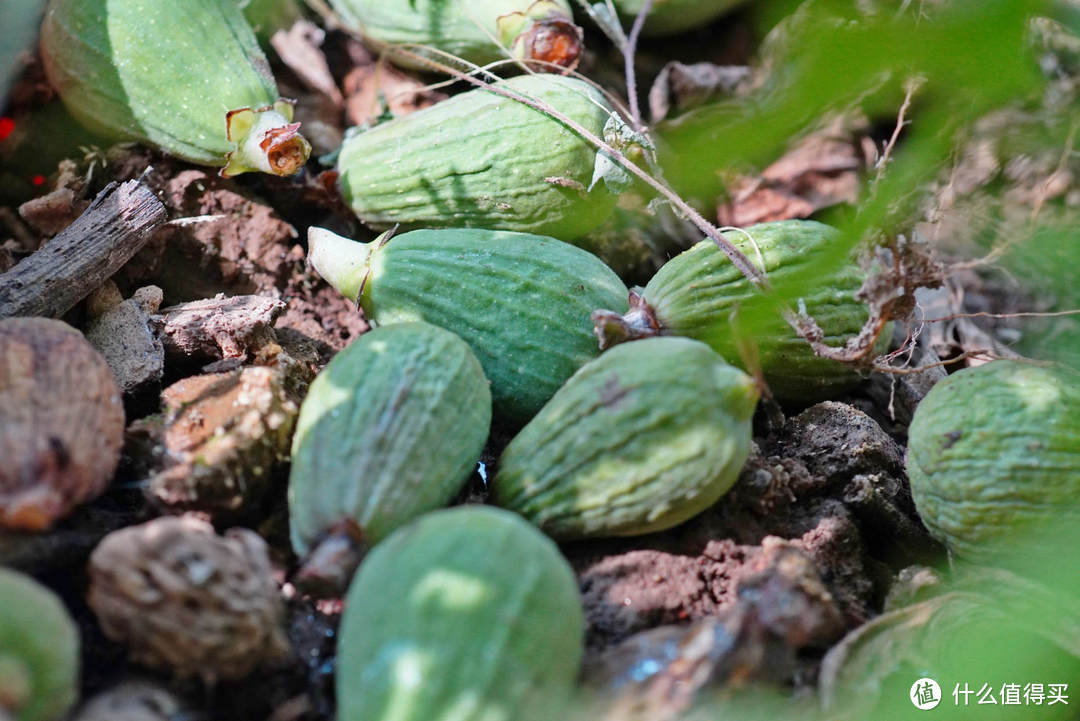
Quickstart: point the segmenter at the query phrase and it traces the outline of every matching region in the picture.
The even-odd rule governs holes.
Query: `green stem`
[[[355,302],[361,294],[370,269],[369,262],[371,252],[379,247],[390,231],[379,236],[376,240],[369,243],[358,242],[344,237],[322,228],[312,226],[308,233],[308,262],[324,280],[350,300]]]

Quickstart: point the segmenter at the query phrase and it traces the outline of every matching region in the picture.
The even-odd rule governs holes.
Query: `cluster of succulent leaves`
[[[792,304],[811,290],[821,277],[835,272],[848,261],[850,251],[867,236],[892,234],[909,226],[920,210],[917,191],[948,167],[953,149],[973,122],[988,111],[1011,103],[1038,101],[1043,85],[1036,63],[1017,62],[1018,57],[1031,57],[1027,37],[1027,18],[1036,13],[1052,13],[1053,8],[1042,2],[956,2],[934,10],[933,23],[921,18],[915,8],[881,7],[878,16],[851,22],[853,10],[845,3],[810,0],[789,17],[787,30],[765,51],[774,68],[767,87],[748,103],[745,99],[708,106],[656,127],[666,174],[676,190],[686,197],[713,197],[721,192],[714,168],[736,168],[765,161],[825,114],[858,106],[874,119],[890,118],[903,97],[905,82],[918,75],[921,79],[916,118],[880,181],[866,187],[867,197],[852,216],[829,218],[842,229],[842,237],[779,292]],[[985,638],[989,626],[974,624],[956,631],[988,671],[999,675],[1011,668],[1022,674],[1047,668],[1045,650],[1025,634],[1008,634],[1004,641]],[[977,603],[991,609],[1012,601],[1012,613],[1035,614],[1035,607],[981,588]],[[1052,285],[1065,285],[1058,254],[1053,261],[1039,260]],[[906,694],[880,698],[881,710],[887,713],[910,708]],[[961,669],[944,658],[936,671],[962,678]],[[1039,348],[1042,353],[1061,357],[1070,351],[1062,345]],[[1047,140],[1064,144],[1067,128],[1057,128],[1062,136]],[[763,319],[749,317],[742,319],[748,326]],[[962,88],[978,88],[978,93],[961,92]]]

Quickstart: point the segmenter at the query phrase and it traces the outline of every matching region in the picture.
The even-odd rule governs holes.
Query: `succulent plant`
[[[261,43],[267,44],[274,33],[280,30],[286,30],[303,17],[302,4],[297,0],[236,0],[243,12],[245,18],[252,28]]]
[[[556,539],[635,535],[666,529],[686,520],[713,504],[733,485],[750,451],[751,419],[760,393],[750,377],[727,363],[703,343],[683,338],[654,338],[618,346],[580,368],[505,449],[491,486],[496,504],[520,513]]]
[[[519,721],[563,718],[559,708],[572,687],[583,652],[584,621],[576,582],[569,566],[552,542],[514,514],[488,507],[466,506],[430,513],[402,528],[373,550],[359,570],[349,590],[340,631],[337,682],[338,718],[342,721],[447,721],[467,718],[491,721]]]
[[[394,45],[408,45],[407,50],[442,63],[456,65],[455,57],[478,66],[509,58],[526,61],[541,61],[531,67],[541,70],[554,66],[575,67],[582,51],[583,32],[573,21],[571,8],[567,0],[332,0],[331,4],[351,28],[361,33],[367,43],[378,49],[388,48],[392,51]],[[390,51],[389,57],[398,64],[419,69],[432,69],[420,62]]]
[[[360,304],[367,318],[381,324],[420,319],[455,332],[473,348],[490,382],[496,414],[519,423],[530,419],[574,371],[599,353],[589,319],[590,309],[599,303],[625,307],[626,288],[615,274],[591,253],[551,238],[523,233],[477,229],[419,230],[362,244],[318,228],[309,230],[309,259],[316,270],[344,295]]]
[[[593,315],[597,334],[604,346],[630,339],[663,335],[685,336],[705,342],[731,363],[743,366],[742,347],[753,345],[757,362],[771,390],[778,399],[799,402],[820,400],[857,382],[861,376],[856,368],[815,354],[812,348],[787,324],[776,301],[760,293],[711,240],[705,240],[664,264],[642,291],[631,299],[631,311],[623,317],[603,309]],[[808,277],[807,268],[837,236],[837,230],[815,221],[791,220],[759,224],[724,235],[754,262],[762,264],[770,284],[780,293],[799,287],[799,302],[821,327],[828,345],[841,345],[861,331],[869,315],[866,306],[854,296],[866,276],[855,263],[847,263],[826,276]],[[755,313],[765,321],[757,324],[732,324],[735,318]],[[882,332],[877,343],[883,349],[890,335]]]
[[[16,721],[60,721],[77,698],[79,682],[79,634],[74,622],[59,598],[50,590],[30,577],[16,571],[0,567],[0,695],[0,718]]]
[[[994,560],[1008,551],[1017,541],[1049,524],[1068,518],[1071,525],[1080,520],[1076,499],[1080,491],[1080,373],[1064,367],[1039,365],[1017,360],[999,360],[959,371],[938,382],[918,405],[910,425],[906,464],[915,505],[929,531],[960,557],[971,560]]]
[[[88,128],[107,137],[144,142],[190,162],[223,167],[221,174],[227,176],[252,171],[288,176],[300,170],[310,154],[310,144],[298,133],[299,123],[292,123],[292,104],[280,98],[268,64],[236,0],[186,0],[180,3],[151,0],[51,0],[42,27],[41,44],[45,73],[73,116]]]
[[[483,88],[462,93],[428,108],[376,126],[345,139],[338,161],[340,193],[358,217],[373,228],[476,227],[531,232],[569,240],[588,233],[612,214],[617,196],[601,178],[612,169],[610,160],[571,129],[534,108]],[[524,75],[499,83],[499,87],[549,104],[599,137],[614,115],[603,95],[582,80],[554,75]]]
[[[1019,711],[1034,679],[1041,679],[1037,693],[1047,693],[1049,678],[1075,678],[1080,668],[1080,610],[1075,593],[1075,576],[1062,585],[1045,585],[996,569],[970,569],[953,586],[930,598],[887,612],[854,629],[829,651],[822,662],[819,685],[827,719],[911,718],[920,689],[928,702],[925,679],[937,682],[935,718],[968,719],[981,697],[991,719],[1011,719],[1035,716],[1063,721],[1076,715],[1063,704],[1043,705],[1036,713],[1029,697],[1029,712]],[[1014,686],[1017,702],[1005,704],[1005,684]]]
[[[302,405],[294,439],[289,488],[290,521],[293,547],[300,556],[314,555],[299,577],[308,587],[343,591],[362,553],[418,514],[449,504],[473,472],[489,432],[491,417],[491,396],[483,370],[468,345],[452,333],[424,322],[393,323],[365,334],[341,351],[315,379]],[[331,562],[317,555],[335,549]],[[348,554],[350,541],[356,545],[355,552]]]

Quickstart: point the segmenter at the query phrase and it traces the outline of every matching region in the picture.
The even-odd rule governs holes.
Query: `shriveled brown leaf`
[[[422,82],[380,59],[361,47],[349,48],[356,65],[344,77],[344,89],[347,119],[351,125],[361,125],[374,119],[382,113],[384,104],[394,115],[404,115],[432,105],[446,98],[446,94],[428,89]]]
[[[778,160],[763,170],[760,176],[745,176],[737,179],[730,191],[730,199],[719,207],[718,216],[721,224],[743,227],[757,223],[807,217],[821,209],[841,203],[853,203],[858,199],[859,173],[868,163],[861,146],[859,130],[847,127],[853,124],[851,120],[839,119],[820,131],[808,136]]]
[[[656,123],[667,117],[672,110],[685,111],[718,96],[731,94],[750,79],[751,71],[748,66],[723,66],[708,62],[685,64],[674,61],[666,64],[657,76],[650,90],[648,98],[652,121]]]
[[[271,44],[283,62],[304,82],[311,88],[324,94],[340,106],[343,101],[343,97],[332,76],[326,57],[321,49],[325,36],[325,31],[309,21],[300,20],[287,30],[278,30],[270,39]]]

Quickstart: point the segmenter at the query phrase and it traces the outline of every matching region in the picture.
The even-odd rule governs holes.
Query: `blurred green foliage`
[[[45,0],[1,0],[0,5],[0,111],[2,111],[5,99],[18,71],[23,67],[18,61],[20,54],[30,49],[34,42]]]
[[[850,251],[863,240],[908,233],[921,216],[928,199],[927,185],[948,171],[976,122],[993,110],[1009,107],[1025,112],[1041,107],[1049,84],[1030,32],[1033,17],[1055,16],[1067,25],[1078,24],[1076,4],[1057,4],[1044,0],[981,0],[866,2],[835,0],[783,1],[760,4],[758,17],[765,29],[775,23],[762,48],[761,61],[770,69],[765,84],[748,97],[716,102],[659,125],[655,130],[667,179],[682,196],[707,202],[724,192],[724,183],[732,172],[750,171],[776,159],[791,142],[840,112],[857,111],[891,128],[910,79],[920,79],[905,131],[880,181],[866,180],[856,212],[840,217],[837,213],[822,219],[839,225],[844,236],[796,281],[778,291],[779,300],[792,306],[821,278],[848,260]],[[1012,250],[1004,257],[1022,286],[1048,298],[1038,310],[1062,310],[1080,307],[1080,293],[1070,273],[1080,255],[1075,223],[1053,226],[1036,223],[1029,239],[989,233],[987,249],[1008,241]],[[1080,319],[1039,320],[1021,349],[1037,357],[1080,361]],[[1059,151],[1074,140],[1068,118],[1077,112],[1074,96],[1058,107],[1058,122],[1045,123],[1036,142]],[[776,310],[774,304],[761,302],[740,309],[740,323],[751,328]]]
[[[264,49],[269,46],[269,42],[274,33],[280,30],[287,30],[297,21],[303,18],[303,8],[298,0],[237,0],[243,10],[245,17],[251,25]]]
[[[922,713],[908,699],[913,682],[924,677],[936,680],[942,689],[940,706],[933,710],[933,718],[1038,721],[1075,719],[1080,698],[1080,559],[1073,553],[1048,552],[1047,538],[1063,550],[1080,548],[1080,530],[1063,515],[1062,520],[1016,537],[1012,549],[996,560],[994,568],[955,564],[950,579],[925,599],[882,616],[860,630],[861,638],[849,644],[848,658],[833,680],[834,703],[828,717],[855,721],[921,718]],[[1033,695],[1025,702],[1024,687],[1028,684],[1041,684],[1045,693],[1050,684],[1066,684],[1067,703],[1035,704]],[[1019,684],[1019,702],[1005,705],[1002,695],[1005,684]],[[991,689],[996,705],[984,697],[981,705],[979,692]],[[1012,567],[1014,572],[999,570],[995,566]]]
[[[1039,303],[1039,311],[1062,312],[1080,308],[1080,284],[1077,280],[1080,263],[1080,226],[1070,223],[1035,225],[1023,242],[1012,245],[999,262]],[[1080,370],[1080,315],[1025,319],[1022,325],[1023,331],[1016,350],[1031,357],[1062,362]]]

